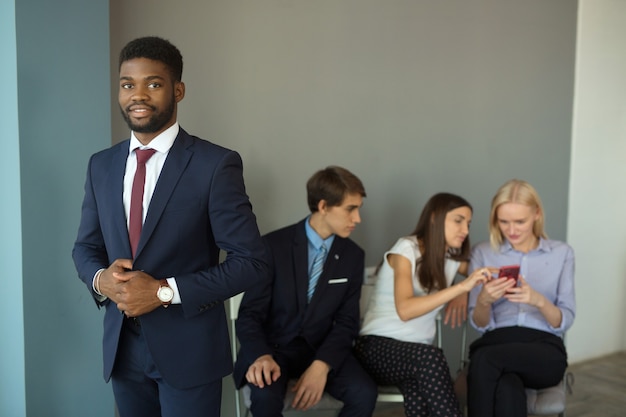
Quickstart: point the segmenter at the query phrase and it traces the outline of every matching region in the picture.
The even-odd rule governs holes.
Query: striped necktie
[[[320,276],[323,270],[323,266],[327,251],[326,247],[323,243],[315,258],[312,265],[307,294],[308,301],[310,302]]]

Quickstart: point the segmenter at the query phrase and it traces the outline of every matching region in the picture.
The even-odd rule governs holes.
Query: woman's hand
[[[518,279],[520,283],[520,286],[510,288],[505,293],[504,297],[511,302],[518,303],[524,303],[539,308],[543,303],[544,305],[545,297],[533,289],[524,279],[520,274]]]
[[[470,292],[473,288],[482,283],[484,284],[491,280],[493,274],[498,272],[498,268],[490,267],[485,267],[474,270],[466,279],[459,283],[463,288],[466,292]]]
[[[448,324],[449,321],[451,321],[450,326],[454,329],[458,323],[459,328],[462,323],[466,321],[467,315],[468,294],[464,293],[456,297],[449,302],[447,304],[445,308],[444,324]]]
[[[504,278],[492,278],[490,273],[490,279],[485,282],[477,298],[472,318],[475,324],[480,327],[485,327],[489,323],[491,314],[491,307],[493,303],[504,296],[509,289],[514,287],[516,283],[514,279]],[[489,271],[492,273],[495,271]]]
[[[504,297],[509,301],[515,303],[524,303],[537,308],[544,317],[549,325],[557,329],[562,324],[562,311],[542,294],[536,291],[526,282],[524,278],[520,275],[518,279],[520,282],[520,286],[507,289]]]
[[[502,297],[511,289],[515,286],[516,282],[515,279],[503,277],[504,278],[494,278],[485,283],[477,299],[477,303],[485,306],[489,306]]]

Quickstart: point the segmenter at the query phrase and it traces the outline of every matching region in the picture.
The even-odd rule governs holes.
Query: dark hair
[[[309,208],[312,213],[318,211],[318,205],[321,200],[325,200],[329,207],[340,206],[347,194],[359,194],[363,197],[366,197],[365,189],[359,178],[346,169],[338,166],[330,166],[317,172],[307,181],[307,197]]]
[[[445,219],[448,212],[460,207],[467,207],[472,210],[471,206],[466,200],[459,196],[447,193],[439,193],[432,196],[423,208],[416,227],[413,233],[422,244],[422,255],[418,263],[418,279],[423,288],[428,292],[437,289],[447,288],[445,273],[445,258],[449,255],[453,260],[466,261],[469,257],[470,248],[469,235],[465,240],[459,250],[446,252],[445,227]]]
[[[131,41],[121,50],[119,58],[119,70],[123,62],[137,58],[145,58],[164,63],[169,69],[173,79],[180,82],[182,80],[183,62],[181,53],[175,46],[168,41],[158,37],[150,36],[136,39]]]

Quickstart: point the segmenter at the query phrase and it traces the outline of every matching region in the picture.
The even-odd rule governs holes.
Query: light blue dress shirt
[[[326,255],[324,259],[324,264],[326,260],[331,247],[335,237],[334,233],[326,239],[322,239],[317,233],[310,225],[310,216],[308,216],[305,222],[305,229],[306,235],[308,239],[308,266],[307,270],[310,276],[313,264],[317,254],[321,249],[322,244],[326,244],[325,245],[327,249]]]
[[[537,308],[523,303],[514,303],[502,298],[493,303],[489,323],[484,327],[477,326],[473,319],[473,313],[482,285],[477,286],[470,292],[469,303],[469,315],[472,326],[482,333],[483,332],[503,327],[520,326],[545,331],[561,337],[572,326],[575,315],[575,297],[574,278],[575,262],[573,249],[564,242],[545,239],[540,239],[538,247],[527,253],[519,252],[512,247],[509,242],[505,242],[498,251],[494,251],[488,242],[479,243],[472,250],[469,268],[470,273],[478,268],[490,266],[495,267],[510,265],[520,265],[520,274],[533,289],[543,295],[562,311],[562,322],[558,328],[550,326]]]

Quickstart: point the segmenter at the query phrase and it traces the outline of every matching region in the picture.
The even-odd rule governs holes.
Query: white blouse
[[[402,321],[398,315],[395,307],[394,290],[394,271],[389,264],[387,258],[389,254],[398,254],[408,259],[414,272],[412,279],[414,295],[419,296],[427,295],[420,283],[417,275],[416,264],[421,257],[416,236],[407,236],[399,239],[390,250],[385,253],[382,265],[377,275],[377,280],[366,310],[361,330],[359,335],[373,335],[397,339],[401,341],[428,344],[432,344],[436,331],[436,317],[443,305],[426,314],[407,321]],[[445,262],[445,273],[447,285],[450,286],[460,266],[460,262],[448,258]]]

